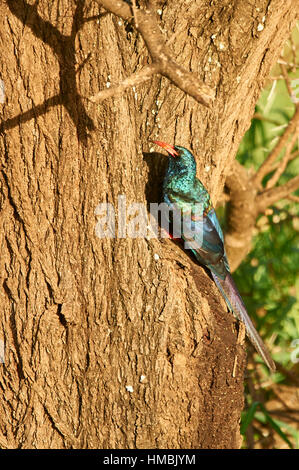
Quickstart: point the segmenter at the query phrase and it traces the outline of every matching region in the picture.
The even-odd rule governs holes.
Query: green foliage
[[[290,349],[291,341],[299,337],[299,277],[298,273],[299,259],[299,210],[298,203],[285,200],[279,202],[268,214],[261,216],[257,222],[257,228],[252,250],[235,274],[235,278],[251,315],[255,318],[257,326],[263,333],[275,339],[275,344],[280,346],[274,358],[286,365],[290,360],[290,353],[285,353]],[[245,136],[240,147],[237,158],[246,166],[253,166],[255,170],[260,166],[277,141],[294,112],[294,106],[289,97],[284,81],[280,80],[276,86],[266,88],[263,92],[257,106],[257,112],[265,119],[253,119],[252,124]],[[277,184],[282,184],[299,173],[299,157],[290,163]],[[257,312],[263,310],[263,316],[257,316]],[[294,151],[299,147],[296,145]]]
[[[266,340],[274,358],[287,369],[293,368],[292,355],[294,342],[299,336],[299,204],[290,200],[282,200],[258,218],[252,250],[234,275],[235,279],[249,312],[261,334]],[[295,107],[291,100],[284,80],[279,80],[269,84],[262,93],[256,108],[255,117],[240,146],[237,158],[246,167],[256,171],[274,147],[293,114]],[[267,410],[267,400],[271,395],[271,389],[263,390],[264,404],[251,395],[252,388],[248,387],[246,398],[248,405],[242,416],[241,432],[245,435],[249,425],[261,423],[267,426],[290,446],[298,446],[299,434],[295,427],[273,418]],[[299,156],[290,162],[277,184],[282,184],[299,174]],[[285,374],[276,372],[273,377],[273,384],[285,382]],[[273,173],[265,176],[264,186]],[[298,151],[298,140],[292,151]],[[290,74],[291,78],[298,78],[298,74]],[[264,380],[268,373],[265,368]],[[297,95],[299,99],[299,86]],[[257,354],[255,358],[259,361]],[[299,190],[295,194],[299,195]]]
[[[253,243],[253,249],[234,275],[249,312],[255,320],[258,329],[266,335],[275,339],[276,349],[275,359],[287,366],[290,361],[290,347],[293,339],[299,338],[299,278],[298,274],[299,258],[299,232],[293,228],[293,219],[289,216],[278,223],[273,222],[276,212],[275,210],[273,216],[266,217],[265,230],[259,232],[255,237]],[[293,208],[291,203],[280,214],[286,214]],[[261,311],[263,316],[256,313]]]
[[[275,432],[287,443],[288,447],[292,449],[294,447],[292,443],[288,437],[284,429],[295,438],[295,442],[298,442],[299,437],[299,433],[292,426],[288,425],[280,420],[273,419],[270,414],[262,403],[258,402],[253,402],[247,411],[243,412],[242,417],[241,434],[245,435],[248,427],[253,421],[255,419],[256,419],[263,424],[268,423]]]
[[[262,92],[259,100],[256,106],[255,116],[259,116],[263,119],[253,117],[251,125],[242,141],[238,151],[237,158],[246,168],[254,167],[256,170],[262,163],[275,145],[282,134],[290,119],[294,113],[295,105],[291,102],[284,80],[274,81],[272,85],[268,85]],[[294,165],[298,168],[298,162]]]

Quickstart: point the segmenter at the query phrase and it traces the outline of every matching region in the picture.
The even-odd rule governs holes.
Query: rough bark
[[[193,265],[189,258],[170,240],[140,239],[100,239],[95,236],[95,210],[99,202],[108,201],[117,206],[117,195],[125,194],[128,202],[152,202],[158,200],[165,162],[161,156],[149,152],[149,139],[157,138],[190,147],[197,157],[199,175],[210,191],[215,204],[220,195],[241,138],[249,125],[260,90],[296,18],[297,2],[275,0],[193,1],[161,2],[163,35],[168,38],[181,29],[169,47],[180,66],[196,74],[200,81],[216,91],[215,104],[208,110],[158,74],[138,88],[96,104],[82,98],[93,96],[107,84],[116,85],[149,62],[147,48],[133,27],[101,8],[100,3],[78,0],[28,2],[8,0],[0,5],[0,77],[5,83],[6,101],[1,106],[1,168],[0,183],[1,239],[0,276],[1,336],[5,344],[5,363],[0,366],[0,446],[4,448],[185,448],[224,448],[240,446],[239,421],[243,400],[244,346],[237,344],[237,330],[214,285],[204,270]]]

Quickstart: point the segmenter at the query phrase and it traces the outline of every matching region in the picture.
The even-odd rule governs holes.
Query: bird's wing
[[[214,208],[210,210],[207,216],[210,220],[212,224],[215,228],[221,240],[222,241],[224,254],[223,259],[227,272],[230,272],[230,269],[228,261],[225,250],[224,242],[224,238],[222,230],[220,225],[215,211]]]
[[[275,370],[275,364],[255,328],[246,310],[246,308],[235,284],[231,276],[228,263],[225,252],[224,245],[223,234],[214,209],[210,209],[207,215],[202,212],[192,213],[192,208],[194,209],[195,204],[189,204],[189,210],[187,204],[180,196],[180,200],[168,199],[170,205],[175,223],[181,223],[182,229],[182,237],[185,242],[185,248],[191,249],[197,259],[201,264],[205,265],[211,270],[214,280],[225,300],[229,309],[235,314],[235,316],[245,324],[247,335],[272,372]]]
[[[181,224],[182,238],[185,243],[185,249],[190,249],[201,264],[205,265],[215,272],[219,277],[224,279],[227,273],[227,264],[223,241],[220,236],[218,231],[213,222],[213,217],[211,218],[201,213],[196,214],[186,205],[179,204],[176,202],[171,203],[172,215],[172,222],[178,225]],[[221,229],[218,220],[217,221],[221,232]]]

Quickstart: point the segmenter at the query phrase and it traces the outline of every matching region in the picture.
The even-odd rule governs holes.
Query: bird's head
[[[193,154],[187,149],[183,147],[179,146],[173,146],[169,144],[159,141],[152,141],[156,144],[165,149],[170,157],[169,165],[174,169],[176,168],[181,170],[186,169],[190,171],[196,171],[196,163]]]

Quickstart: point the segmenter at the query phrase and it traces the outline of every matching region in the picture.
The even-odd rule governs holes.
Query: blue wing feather
[[[191,250],[199,263],[209,268],[215,281],[229,308],[245,325],[248,336],[271,370],[275,370],[275,365],[247,313],[246,308],[230,274],[230,269],[225,251],[223,234],[215,211],[212,206],[210,197],[203,185],[195,176],[196,172],[196,165],[193,155],[186,149],[176,146],[176,150],[180,151],[179,158],[171,159],[163,184],[164,200],[172,211],[170,217],[173,223],[181,229],[181,237],[185,242],[185,247]]]
[[[205,265],[222,279],[224,279],[229,271],[228,263],[225,252],[222,232],[214,210],[210,217],[203,214],[202,218],[197,217],[196,220],[192,220],[191,211],[182,211],[182,208],[175,203],[169,205],[172,210],[172,222],[181,223],[182,227],[182,238],[185,242],[185,247],[190,249],[201,264]],[[216,228],[214,224],[216,219]]]

